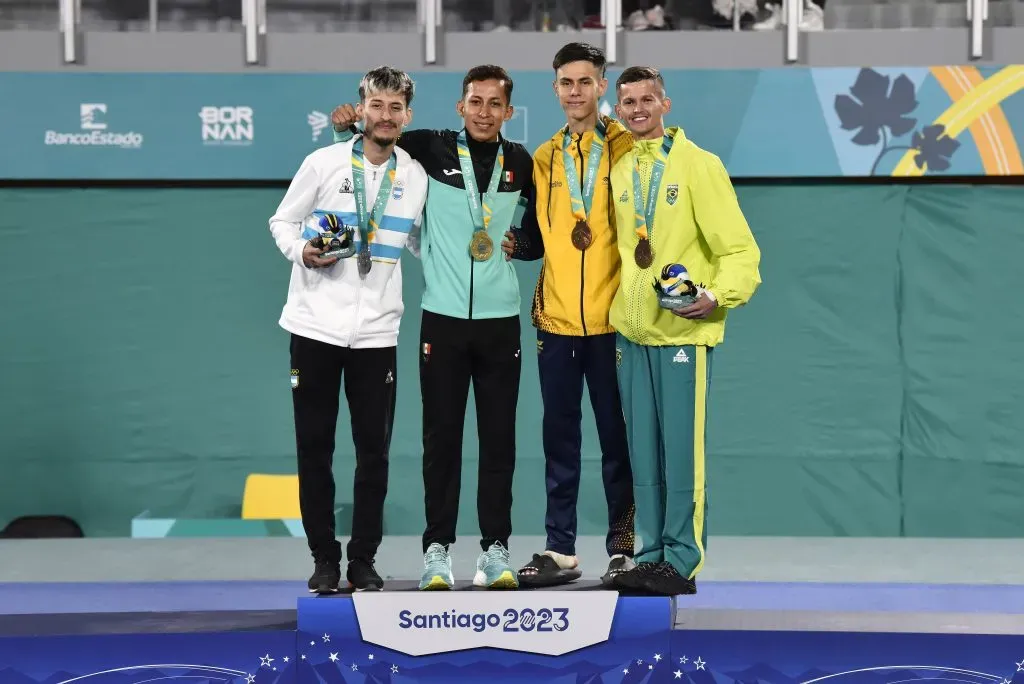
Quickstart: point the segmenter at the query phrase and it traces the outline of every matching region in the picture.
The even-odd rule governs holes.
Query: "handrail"
[[[81,13],[80,0],[58,0],[59,23],[62,40],[62,59],[64,63],[70,64],[78,62],[77,39]]]
[[[422,26],[425,33],[425,51],[424,60],[426,64],[436,64],[438,57],[438,28],[442,26],[441,0],[421,0],[421,15]]]
[[[260,64],[264,53],[262,49],[262,39],[266,34],[266,0],[242,0],[242,19],[244,34],[244,51],[246,64]]]
[[[783,7],[785,26],[785,58],[787,62],[793,63],[798,61],[799,57],[800,25],[802,20],[803,4],[803,0],[784,0]]]
[[[266,18],[266,0],[241,0],[244,43],[244,60],[246,64],[261,64],[265,58]],[[80,36],[82,21],[81,0],[57,0],[62,63],[73,64],[82,61],[81,40]],[[442,15],[442,0],[415,0],[417,7],[417,22],[424,38],[424,64],[438,64],[441,42],[444,38]],[[782,0],[784,55],[785,62],[792,64],[802,60],[801,27],[804,11],[804,0]],[[983,59],[986,49],[986,29],[989,19],[989,0],[964,0],[966,9],[969,56],[972,60]],[[600,12],[604,27],[607,64],[616,65],[621,61],[618,51],[621,31],[625,22],[622,16],[622,0],[602,0]],[[148,32],[159,32],[159,12],[161,0],[144,0],[148,5]],[[734,0],[731,19],[733,31],[740,31],[740,3]],[[324,5],[339,0],[323,0]]]
[[[970,24],[970,57],[974,59],[982,58],[984,51],[984,24],[988,19],[988,0],[966,0],[966,4],[967,18]]]
[[[617,40],[618,29],[622,22],[622,15],[621,0],[602,0],[602,17],[604,18],[605,34],[605,45],[606,59],[608,64],[617,64]]]

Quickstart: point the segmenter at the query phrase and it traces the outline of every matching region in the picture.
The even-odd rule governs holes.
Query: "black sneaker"
[[[323,594],[337,593],[339,591],[340,575],[340,563],[335,561],[329,561],[317,560],[315,563],[315,569],[313,575],[309,578],[308,586],[310,593]]]
[[[613,587],[622,591],[632,593],[645,593],[648,591],[646,587],[648,580],[652,575],[657,564],[652,562],[641,562],[630,570],[616,574],[612,578]]]
[[[644,588],[654,594],[667,596],[686,595],[696,594],[696,585],[694,580],[682,576],[671,563],[664,561],[656,564],[646,575],[644,579]]]
[[[374,568],[373,562],[362,559],[354,559],[349,562],[347,570],[347,577],[350,587],[357,591],[381,591],[383,587],[383,580]]]

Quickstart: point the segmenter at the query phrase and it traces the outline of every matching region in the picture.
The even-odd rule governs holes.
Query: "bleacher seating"
[[[267,29],[272,32],[374,32],[389,31],[412,32],[416,30],[418,16],[416,0],[266,0]],[[831,30],[886,29],[941,27],[964,27],[968,24],[966,0],[824,0],[824,29]],[[241,31],[241,0],[157,0],[158,31]],[[83,31],[150,31],[149,0],[81,0]],[[26,29],[57,30],[59,15],[57,0],[0,0],[0,30]],[[712,0],[666,0],[667,27],[681,29],[713,28],[730,29],[731,20],[709,27],[707,5]],[[987,26],[1024,26],[1024,0],[990,0]],[[447,30],[472,30],[473,26],[481,26],[480,17],[490,17],[490,7],[480,7],[471,21],[464,15],[465,3],[460,0],[444,0],[444,25]],[[512,29],[541,29],[536,0],[512,0],[523,4],[527,11],[518,13]],[[741,29],[772,28],[770,4],[776,0],[758,0],[758,16],[745,14]],[[481,23],[485,30],[494,29],[493,22],[486,19]],[[629,18],[625,17],[624,26],[630,28]],[[476,0],[487,5],[489,0]]]

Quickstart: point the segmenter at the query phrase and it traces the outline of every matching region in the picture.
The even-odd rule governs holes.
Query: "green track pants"
[[[617,334],[616,347],[617,374],[626,427],[634,485],[636,533],[641,546],[635,558],[636,562],[669,562],[685,577],[694,578],[703,567],[706,547],[705,438],[707,390],[710,382],[712,349],[704,346],[658,347],[638,345]]]

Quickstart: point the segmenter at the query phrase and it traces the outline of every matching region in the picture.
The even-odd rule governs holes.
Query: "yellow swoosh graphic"
[[[936,119],[933,123],[943,125],[947,136],[955,138],[968,127],[980,119],[1004,100],[1024,89],[1024,65],[1015,65],[1006,67],[967,92]],[[891,176],[922,176],[926,171],[914,164],[914,157],[919,153],[915,150],[908,150],[903,156]],[[1015,162],[1010,161],[1010,151],[1004,143],[1007,168],[1012,164],[1021,165],[1019,149],[1013,157]],[[1008,132],[1012,139],[1012,131]]]
[[[986,175],[1015,175],[1024,173],[1024,163],[1021,158],[1020,151],[1007,118],[1000,105],[996,105],[968,127],[978,150]],[[954,103],[983,83],[985,79],[977,68],[972,66],[932,67],[931,73]]]

